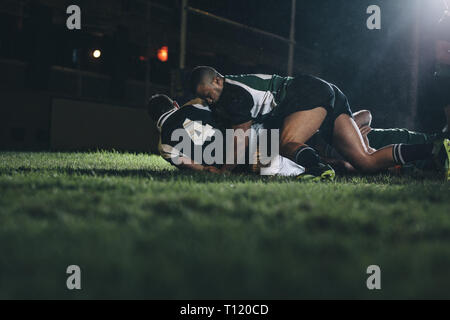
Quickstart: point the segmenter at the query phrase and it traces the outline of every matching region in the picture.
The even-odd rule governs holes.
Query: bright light
[[[158,50],[157,56],[160,61],[163,62],[169,61],[168,60],[168,48],[167,46],[163,46],[162,48]]]
[[[97,59],[101,57],[102,53],[100,50],[97,49],[93,51],[93,54],[92,54],[95,59]]]

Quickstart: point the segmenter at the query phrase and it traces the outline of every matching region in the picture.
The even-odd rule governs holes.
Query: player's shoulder
[[[245,87],[256,88],[261,86],[265,86],[272,81],[273,77],[277,75],[263,74],[242,74],[240,75],[226,75],[225,78],[225,83],[233,85],[243,86],[245,89]]]
[[[248,74],[230,75],[224,75],[225,79],[234,80],[244,79],[249,78],[259,78],[265,80],[271,79],[273,76],[277,76],[274,74],[258,74],[254,73],[256,74]]]
[[[212,111],[209,106],[199,103],[191,103],[183,106],[180,110],[186,109],[184,110],[187,112],[196,112],[201,113],[210,112]]]
[[[237,82],[241,82],[245,83],[249,81],[260,81],[258,82],[265,81],[272,81],[275,79],[287,79],[291,78],[287,76],[283,76],[276,74],[265,74],[253,73],[255,74],[251,74],[229,75],[225,75],[224,77],[226,82],[230,83]]]
[[[253,100],[253,96],[252,94],[253,88],[249,87],[246,83],[230,80],[225,82],[224,88],[220,99],[218,103],[220,107],[224,107],[227,109],[233,107],[240,108],[244,105],[252,106],[254,101]]]
[[[252,94],[257,96],[261,94],[261,92],[273,91],[277,91],[282,84],[287,82],[291,77],[283,77],[276,74],[248,74],[244,75],[239,75],[225,76],[225,85],[230,86],[240,87],[245,90]]]
[[[200,120],[204,118],[208,118],[212,112],[210,108],[206,106],[199,104],[187,104],[182,107],[169,116],[165,122],[162,127],[164,130],[164,127],[173,126],[182,123],[187,118],[194,118]]]
[[[182,106],[177,112],[178,115],[200,114],[210,114],[212,111],[210,107],[206,105],[204,105],[200,103],[190,103]]]

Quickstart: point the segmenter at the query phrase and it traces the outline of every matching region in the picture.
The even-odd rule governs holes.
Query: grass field
[[[81,299],[101,298],[194,299],[404,298],[450,298],[450,184],[435,178],[418,179],[380,175],[369,177],[344,177],[333,183],[301,183],[294,179],[267,177],[202,175],[176,171],[157,156],[98,152],[94,153],[0,153],[0,299],[19,298],[48,298]],[[69,291],[66,287],[66,267],[75,264],[82,269],[82,291]],[[383,290],[370,292],[366,286],[366,268],[370,265],[380,265]]]

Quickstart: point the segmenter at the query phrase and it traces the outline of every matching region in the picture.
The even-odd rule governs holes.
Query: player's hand
[[[220,170],[215,167],[211,166],[206,166],[208,167],[204,167],[204,171],[205,171],[216,174],[220,174],[221,172]]]
[[[231,173],[235,166],[228,165],[224,165],[224,167],[223,165],[220,171],[221,174],[230,175],[231,175]]]

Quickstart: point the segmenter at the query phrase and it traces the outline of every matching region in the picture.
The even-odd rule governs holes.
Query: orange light
[[[160,61],[163,62],[169,61],[168,60],[168,48],[167,46],[163,46],[162,48],[158,50],[157,56]]]

